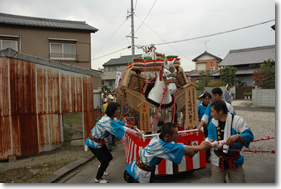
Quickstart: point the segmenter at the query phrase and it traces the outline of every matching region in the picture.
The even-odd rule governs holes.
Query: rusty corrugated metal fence
[[[84,140],[87,136],[95,123],[94,115],[93,96],[93,74],[100,74],[93,71],[67,65],[18,53],[9,48],[0,52],[0,160],[7,159],[9,155],[18,156],[37,154],[44,151],[49,151],[61,146],[63,140],[62,125],[62,113],[82,112],[83,116],[83,120]]]

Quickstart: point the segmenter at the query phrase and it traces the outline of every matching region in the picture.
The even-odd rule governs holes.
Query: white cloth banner
[[[116,90],[118,87],[119,81],[121,77],[121,72],[116,72],[116,76],[115,85]]]

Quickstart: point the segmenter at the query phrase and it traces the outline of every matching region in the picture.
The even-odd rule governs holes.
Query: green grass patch
[[[63,114],[63,126],[64,124],[63,131],[63,136],[64,140],[67,140],[72,139],[73,134],[75,134],[75,131],[72,129],[73,125],[78,124],[82,124],[82,113],[80,112],[76,113],[67,113]],[[66,141],[62,144],[65,145],[70,145],[70,141]]]
[[[72,127],[75,124],[81,124],[82,122],[82,113],[80,112],[76,113],[67,113],[63,114],[63,120],[64,124],[66,124]]]

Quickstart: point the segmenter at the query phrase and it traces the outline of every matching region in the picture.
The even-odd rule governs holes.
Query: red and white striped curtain
[[[180,172],[182,172],[194,170],[207,167],[206,166],[206,155],[205,151],[200,151],[195,155],[191,158],[187,156],[184,156],[181,162],[181,164],[176,164],[169,160],[163,159],[160,163],[160,164],[156,166],[155,173],[157,175],[171,175]],[[138,157],[139,157],[139,153],[150,141],[149,139],[145,139],[144,141],[133,135],[126,133],[122,140],[123,146],[125,150],[125,154],[126,160],[128,164],[130,163]],[[195,132],[191,133],[187,133],[184,135],[179,136],[177,143],[181,143],[187,145],[198,145],[204,140],[204,136],[203,133],[200,133]]]

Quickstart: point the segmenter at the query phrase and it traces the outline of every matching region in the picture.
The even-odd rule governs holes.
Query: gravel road
[[[252,131],[256,140],[257,139],[269,137],[275,137],[276,132],[275,125],[275,108],[268,108],[256,107],[252,106],[251,100],[234,100],[232,104],[235,110],[237,115],[240,116],[246,120]],[[259,153],[245,152],[240,153],[245,157],[245,165],[251,165],[261,163],[261,162],[275,157],[275,154],[267,153]],[[252,150],[271,150],[271,148],[275,148],[275,139],[270,140],[260,141],[251,143],[250,148]]]

